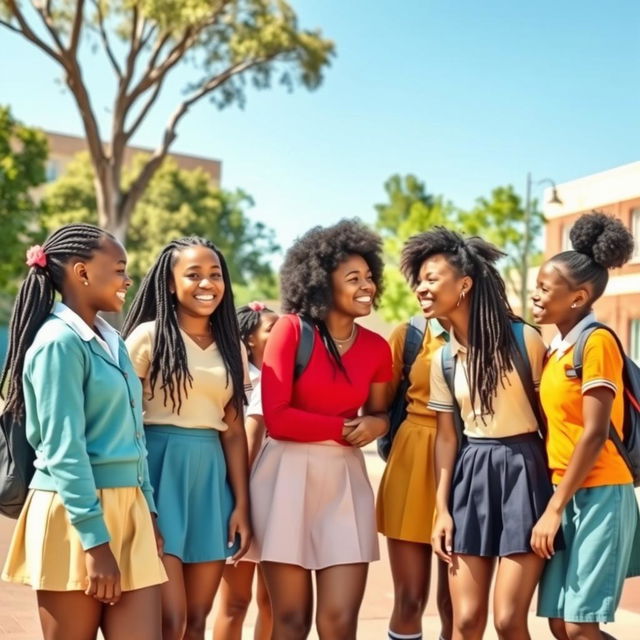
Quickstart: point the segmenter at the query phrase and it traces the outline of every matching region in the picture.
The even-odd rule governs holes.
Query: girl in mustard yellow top
[[[389,624],[388,637],[392,639],[415,640],[422,638],[422,617],[426,607],[430,584],[432,555],[431,538],[435,507],[435,479],[434,450],[436,435],[436,412],[426,406],[430,397],[430,374],[432,357],[448,339],[448,333],[435,317],[427,321],[422,344],[409,372],[409,384],[406,395],[406,418],[400,426],[394,439],[377,496],[377,530],[387,537],[387,544],[394,586],[394,605]],[[410,239],[403,249],[401,267],[421,306],[426,292],[426,263],[422,245]],[[393,361],[393,377],[388,386],[388,402],[392,402],[402,378],[404,362],[404,349],[409,323],[403,323],[394,330],[389,339]],[[440,561],[438,565],[438,581],[437,602],[441,623],[441,639],[450,640],[452,617],[446,564]]]
[[[624,407],[622,371],[623,361],[614,337],[605,329],[596,329],[588,339],[584,351],[582,380],[573,375],[573,348],[582,330],[595,321],[591,306],[603,293],[607,284],[609,268],[622,266],[633,253],[633,237],[618,219],[594,212],[583,216],[573,226],[570,236],[574,250],[560,253],[545,263],[539,271],[535,293],[532,297],[534,317],[539,324],[555,324],[560,331],[550,346],[540,385],[541,402],[548,421],[547,451],[555,492],[532,532],[531,548],[541,557],[549,559],[539,590],[538,616],[548,617],[551,630],[556,638],[603,639],[599,624],[613,621],[625,577],[640,574],[640,550],[638,511],[630,472],[608,435],[611,423],[622,436]],[[563,551],[554,549],[553,539],[561,527],[566,547]]]

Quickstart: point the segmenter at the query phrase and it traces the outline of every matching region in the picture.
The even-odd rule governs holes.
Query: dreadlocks
[[[430,231],[412,236],[404,246],[401,258],[401,272],[414,289],[419,283],[420,269],[425,260],[432,256],[442,254],[461,277],[468,276],[472,281],[468,343],[470,390],[472,405],[479,396],[482,414],[493,414],[493,402],[498,388],[507,373],[513,369],[513,362],[517,352],[517,345],[511,327],[513,321],[520,320],[513,312],[507,298],[505,284],[494,264],[505,254],[493,245],[478,237],[466,237],[443,227],[435,227]]]
[[[25,356],[38,331],[52,310],[56,290],[61,293],[65,275],[65,267],[71,259],[89,260],[100,247],[105,237],[116,240],[111,234],[95,226],[87,224],[70,224],[62,227],[50,235],[42,247],[46,260],[46,266],[32,265],[17,294],[10,321],[8,354],[0,379],[0,390],[4,390],[7,380],[9,384],[4,409],[21,418],[24,412],[24,401],[22,379]]]
[[[235,312],[232,289],[228,268],[221,252],[208,240],[198,237],[187,237],[172,241],[164,247],[155,263],[143,280],[125,320],[122,332],[125,338],[141,323],[155,320],[156,328],[149,377],[152,398],[159,378],[164,397],[164,405],[170,398],[173,410],[179,413],[183,397],[187,396],[193,379],[188,367],[185,345],[180,333],[175,302],[169,287],[172,276],[172,270],[180,253],[187,248],[198,246],[207,247],[217,255],[221,265],[225,290],[219,306],[210,317],[211,328],[227,370],[227,385],[230,377],[233,387],[232,403],[238,413],[242,412],[245,399],[243,384],[244,376],[239,333]]]

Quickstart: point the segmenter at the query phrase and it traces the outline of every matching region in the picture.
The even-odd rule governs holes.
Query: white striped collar
[[[559,360],[576,342],[579,336],[586,327],[596,321],[596,317],[594,313],[590,312],[569,331],[564,337],[559,333],[556,334],[551,343],[548,351],[549,355],[556,353]]]

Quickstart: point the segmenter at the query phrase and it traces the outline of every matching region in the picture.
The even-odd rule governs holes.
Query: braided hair
[[[493,414],[493,403],[499,384],[503,385],[506,374],[512,370],[517,351],[517,345],[511,326],[512,322],[522,320],[514,314],[508,301],[505,284],[495,264],[505,254],[492,244],[479,237],[466,237],[438,225],[430,231],[411,236],[403,248],[400,267],[403,274],[412,287],[416,288],[420,281],[420,269],[425,260],[435,255],[443,255],[449,264],[462,277],[467,276],[472,278],[468,343],[469,349],[469,383],[472,406],[479,396],[482,414]]]
[[[592,284],[591,304],[601,297],[607,286],[609,269],[622,266],[632,257],[634,248],[634,237],[619,219],[601,212],[593,211],[580,217],[571,228],[570,239],[574,250],[564,251],[551,258],[551,262],[560,262],[565,266],[571,286],[576,289],[587,283]]]
[[[261,303],[253,302],[239,307],[236,311],[236,315],[239,328],[240,338],[244,344],[249,355],[249,360],[252,361],[251,350],[249,343],[249,338],[260,325],[263,314],[274,314],[275,312]]]
[[[26,352],[32,343],[38,331],[52,310],[56,291],[61,293],[65,278],[65,267],[73,259],[89,260],[102,245],[105,238],[115,239],[113,235],[93,225],[87,224],[69,224],[58,229],[49,236],[41,248],[46,258],[45,265],[33,264],[19,289],[12,311],[9,332],[9,346],[7,356],[0,380],[0,390],[4,390],[8,380],[8,386],[4,410],[12,413],[20,418],[24,415],[24,401],[22,377]]]
[[[169,289],[172,276],[172,270],[180,253],[187,248],[200,246],[208,248],[218,256],[221,266],[225,290],[219,306],[210,317],[210,326],[226,367],[227,386],[231,378],[233,389],[232,403],[237,412],[241,413],[245,402],[244,385],[244,369],[240,347],[240,336],[237,323],[229,271],[223,255],[210,240],[194,236],[174,240],[164,247],[155,263],[143,280],[125,320],[122,331],[125,338],[139,325],[148,321],[155,321],[155,335],[149,377],[152,398],[159,378],[165,405],[171,399],[172,411],[179,413],[183,398],[187,397],[193,378],[188,367],[185,343],[180,333],[174,296]]]
[[[339,351],[325,323],[325,319],[332,306],[332,297],[331,274],[340,264],[353,255],[359,255],[365,260],[371,272],[376,291],[373,301],[375,307],[383,289],[383,279],[382,242],[380,237],[363,224],[355,220],[343,220],[330,227],[314,227],[297,240],[287,252],[280,274],[282,305],[284,313],[293,313],[305,316],[317,327],[329,353],[339,370],[346,374]]]

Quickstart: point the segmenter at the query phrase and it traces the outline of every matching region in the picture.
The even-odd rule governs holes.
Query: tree
[[[512,186],[496,187],[489,198],[477,198],[475,207],[470,211],[460,210],[442,197],[429,194],[423,182],[413,175],[402,176],[394,175],[384,184],[389,198],[389,203],[374,205],[377,212],[377,227],[383,237],[385,258],[385,291],[381,304],[381,312],[387,321],[402,321],[417,311],[417,307],[414,296],[398,270],[398,258],[405,242],[411,235],[427,230],[436,225],[442,225],[468,235],[478,235],[499,246],[507,255],[500,266],[510,291],[520,300],[523,295],[519,274],[525,242],[524,233],[525,212],[522,200]],[[541,252],[537,244],[541,236],[544,220],[534,201],[530,223],[530,231],[535,254],[528,259],[532,265],[541,259]],[[526,308],[523,314],[528,315]]]
[[[441,196],[435,196],[427,192],[425,184],[415,176],[410,174],[403,177],[396,173],[386,181],[384,187],[390,202],[376,205],[377,217],[376,226],[383,238],[385,265],[384,277],[385,283],[385,291],[381,301],[381,312],[386,321],[397,322],[405,319],[417,312],[417,304],[414,296],[399,270],[399,258],[403,245],[410,236],[438,225],[457,228],[457,210]]]
[[[200,235],[212,240],[225,255],[233,282],[255,297],[272,297],[275,289],[275,277],[267,259],[279,248],[274,239],[273,231],[260,222],[254,223],[246,216],[245,209],[254,203],[244,191],[226,192],[213,187],[207,173],[200,169],[188,171],[179,168],[170,157],[155,174],[133,213],[126,240],[126,245],[130,260],[129,271],[136,284],[140,282],[165,244],[173,238],[189,235]],[[67,168],[65,174],[47,188],[42,204],[43,210],[42,223],[43,231],[49,232],[63,224],[71,222],[97,222],[97,200],[94,188],[93,169],[85,151],[77,155]],[[147,162],[146,154],[139,154],[122,176],[124,185],[135,179],[140,167]]]
[[[525,225],[526,213],[522,198],[517,194],[512,185],[494,188],[489,198],[481,197],[476,200],[475,208],[468,212],[462,212],[460,216],[462,226],[469,235],[479,235],[498,246],[507,254],[502,263],[502,272],[508,287],[514,298],[518,300],[519,312],[524,318],[530,315],[527,302],[528,292],[528,283],[523,281],[521,270],[525,251],[529,254],[527,262],[530,265],[540,264],[542,257],[542,251],[539,245],[545,221],[543,214],[539,210],[535,199],[531,204],[531,212],[529,220],[529,246],[525,248]]]
[[[45,164],[47,156],[47,139],[40,131],[25,126],[15,119],[7,107],[0,107],[0,234],[2,238],[0,245],[0,290],[9,294],[15,286],[17,279],[23,270],[25,252],[37,215],[37,207],[29,191],[45,181]]]
[[[28,40],[58,64],[81,117],[93,168],[98,222],[121,239],[125,238],[133,211],[176,138],[179,123],[193,105],[207,97],[220,108],[235,102],[244,103],[248,80],[257,89],[267,89],[276,80],[291,89],[297,84],[313,90],[320,84],[323,72],[334,52],[333,42],[323,38],[319,30],[304,30],[299,28],[296,14],[285,0],[30,0],[5,0],[0,8],[0,25]],[[175,69],[187,61],[195,74],[167,122],[158,145],[126,185],[123,181],[125,148],[139,129]],[[112,110],[110,134],[105,145],[81,62],[86,42],[105,57],[113,73],[116,87]]]

